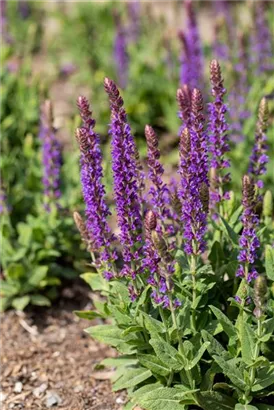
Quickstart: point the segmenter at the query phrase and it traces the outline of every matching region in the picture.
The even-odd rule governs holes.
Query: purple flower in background
[[[58,200],[61,196],[60,187],[60,177],[62,157],[61,154],[61,147],[59,142],[56,137],[56,132],[53,126],[53,120],[52,105],[50,101],[46,100],[41,108],[41,118],[40,133],[39,135],[42,142],[42,152],[43,174],[42,182],[44,187],[45,205],[46,210],[50,211],[51,208],[50,203],[58,204]]]
[[[128,34],[131,41],[136,42],[140,34],[140,6],[140,0],[133,0],[135,1],[130,1],[128,4],[128,9],[129,23]]]
[[[80,166],[81,164],[81,179],[83,196],[86,206],[85,215],[86,213],[86,226],[94,247],[97,251],[101,251],[100,258],[104,261],[109,261],[113,256],[109,250],[109,246],[114,239],[107,221],[110,212],[105,200],[105,189],[102,183],[103,172],[102,167],[102,156],[100,148],[100,144],[99,135],[94,132],[95,121],[92,117],[92,113],[90,110],[88,101],[85,97],[79,96],[77,103],[82,120],[82,127],[76,130],[76,137],[80,147],[81,155]]]
[[[164,169],[159,160],[160,156],[160,152],[158,144],[158,138],[155,132],[151,126],[146,125],[145,130],[145,135],[147,143],[148,153],[148,160],[147,160],[149,171],[148,177],[152,184],[149,190],[150,200],[153,208],[157,213],[157,217],[163,220],[170,215],[166,206],[168,200],[168,190],[166,185],[163,181],[162,178],[164,171]]]
[[[257,249],[259,248],[260,244],[259,240],[256,234],[256,227],[259,222],[257,215],[255,213],[256,199],[254,182],[252,180],[249,176],[245,175],[242,182],[242,194],[243,216],[242,215],[243,230],[239,242],[240,247],[240,251],[238,257],[240,264],[237,272],[237,276],[243,277],[249,282],[257,277],[257,272],[253,265],[255,261],[257,254]]]
[[[12,39],[8,31],[8,27],[7,8],[7,1],[5,0],[0,0],[0,12],[1,30],[1,35],[5,43],[10,44],[12,43]]]
[[[225,20],[222,16],[221,18],[217,18],[214,23],[214,36],[212,48],[214,57],[218,59],[219,60],[227,61],[229,57],[229,48],[225,41],[221,39],[222,29],[225,23]],[[216,3],[218,2],[213,2]]]
[[[250,161],[248,171],[253,177],[257,178],[257,177],[266,173],[266,165],[269,159],[266,154],[268,148],[266,142],[266,136],[268,116],[268,106],[267,101],[264,97],[260,103],[257,123],[256,128],[255,143],[252,151],[252,155],[250,157]],[[259,180],[257,183],[258,187],[261,188],[263,187],[263,183]]]
[[[31,10],[30,5],[28,1],[20,0],[18,4],[18,10],[23,20],[27,19],[30,16],[31,12]]]
[[[212,173],[210,191],[210,205],[212,209],[216,209],[216,205],[221,201],[227,197],[227,193],[223,193],[223,185],[230,181],[230,176],[227,172],[224,176],[221,171],[231,166],[230,162],[225,158],[225,154],[230,150],[228,142],[228,134],[227,136],[228,127],[225,116],[227,112],[227,106],[223,101],[226,90],[223,85],[223,81],[220,66],[217,60],[212,60],[210,66],[210,76],[212,87],[212,95],[214,98],[214,102],[209,103],[209,141],[210,143],[209,150],[211,154],[211,164]]]
[[[180,81],[181,85],[186,84],[192,89],[196,87],[203,87],[203,54],[197,22],[194,8],[191,0],[185,0],[185,6],[187,18],[187,28],[185,32],[179,31],[179,37],[183,45],[183,52],[181,58],[181,70]]]
[[[114,18],[116,26],[116,33],[114,41],[114,59],[117,73],[118,83],[121,88],[125,88],[127,84],[128,78],[128,64],[129,62],[127,50],[127,33],[125,28],[122,23],[121,18],[116,12]]]
[[[208,169],[207,146],[206,136],[204,132],[203,101],[202,96],[199,90],[194,89],[192,96],[192,123],[190,129],[184,128],[181,135],[180,142],[180,165],[179,170],[181,177],[181,188],[179,193],[182,204],[182,212],[183,234],[185,241],[184,250],[189,254],[201,254],[205,249],[205,242],[204,237],[206,230],[207,222],[208,204],[209,200],[208,195]]]
[[[114,181],[114,193],[115,197],[118,223],[120,230],[120,240],[123,246],[123,259],[126,264],[125,268],[127,269],[131,262],[138,257],[138,243],[141,239],[142,224],[141,213],[141,200],[138,188],[138,171],[136,163],[136,155],[137,149],[127,120],[127,116],[123,106],[124,102],[115,83],[108,78],[105,78],[104,85],[109,98],[111,113],[111,118],[110,133],[112,136],[112,166]],[[136,275],[136,272],[131,272],[132,276]]]
[[[273,58],[272,36],[267,19],[265,7],[265,3],[262,1],[258,1],[254,3],[254,17],[253,48],[252,52],[255,58],[254,58],[256,66],[257,73],[263,73],[267,71],[271,71],[274,69]]]

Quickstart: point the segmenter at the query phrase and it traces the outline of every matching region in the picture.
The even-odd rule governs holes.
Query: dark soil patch
[[[95,364],[100,362],[103,358],[115,355],[112,350],[94,341],[82,331],[92,323],[79,319],[74,315],[73,310],[81,309],[90,303],[87,293],[85,288],[75,286],[73,290],[68,288],[63,290],[64,297],[56,305],[49,309],[30,309],[26,313],[6,312],[1,319],[1,341],[2,345],[1,354],[1,402],[0,406],[3,410],[18,409],[28,409],[35,410],[52,408],[70,410],[121,410],[125,401],[124,393],[114,394],[111,390],[110,377],[112,372],[104,370],[95,370]]]

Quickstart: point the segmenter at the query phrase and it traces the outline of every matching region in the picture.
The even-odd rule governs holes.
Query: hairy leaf
[[[131,368],[133,369],[128,368],[126,372],[117,381],[113,386],[113,390],[116,391],[128,388],[133,387],[141,383],[147,379],[152,376],[152,374],[150,370],[143,368]]]
[[[137,357],[141,365],[149,369],[154,373],[158,374],[162,376],[168,376],[170,372],[170,368],[165,365],[160,359],[153,355],[147,354],[141,354],[137,356]]]
[[[179,371],[184,368],[183,359],[179,354],[175,348],[171,346],[166,342],[160,339],[151,339],[149,343],[150,343],[154,350],[157,356],[167,367],[175,371]]]

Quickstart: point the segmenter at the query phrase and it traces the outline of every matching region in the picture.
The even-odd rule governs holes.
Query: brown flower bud
[[[91,251],[91,245],[88,232],[86,226],[86,225],[80,214],[76,211],[74,211],[73,214],[74,221],[79,232],[82,240],[86,245],[88,251]]]
[[[256,278],[254,286],[254,302],[256,307],[254,310],[254,314],[258,319],[262,316],[265,309],[265,302],[266,304],[268,290],[266,277],[262,275],[261,275]]]
[[[204,213],[208,213],[209,209],[209,189],[206,183],[204,181],[201,185],[200,192],[200,197],[202,204]]]
[[[145,226],[146,236],[150,237],[151,236],[151,232],[155,230],[157,225],[157,218],[155,213],[151,210],[150,210],[146,213],[145,220]]]

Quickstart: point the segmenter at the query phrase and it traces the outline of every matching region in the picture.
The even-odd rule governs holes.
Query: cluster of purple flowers
[[[141,241],[142,235],[141,200],[138,188],[138,174],[136,160],[136,153],[137,149],[127,119],[126,111],[123,106],[123,100],[114,82],[106,77],[104,84],[109,98],[111,113],[111,123],[109,132],[112,137],[112,166],[114,182],[114,190],[118,222],[120,230],[120,240],[123,247],[123,257],[125,264],[123,271],[123,275],[129,275],[134,279],[137,273],[135,269],[132,269],[132,260],[139,258],[139,248],[138,243]]]
[[[211,154],[211,160],[210,165],[212,169],[211,175],[210,204],[211,208],[215,209],[217,204],[223,200],[229,198],[228,192],[223,192],[223,188],[224,184],[230,181],[230,175],[227,173],[222,176],[222,170],[230,167],[230,162],[225,158],[225,154],[230,150],[228,142],[228,125],[226,121],[225,115],[227,112],[227,106],[223,101],[226,90],[223,85],[223,81],[220,66],[217,60],[212,60],[210,67],[210,76],[212,87],[212,95],[215,101],[209,104],[209,111],[210,115],[209,120],[209,144],[210,142],[209,150]]]
[[[267,101],[264,97],[260,103],[257,124],[256,129],[255,142],[252,153],[250,157],[250,162],[248,171],[255,179],[262,175],[266,173],[266,165],[269,159],[266,154],[267,152],[266,135],[268,116],[268,106]],[[263,181],[259,180],[258,179],[257,184],[258,188],[263,188]]]
[[[186,31],[180,31],[179,35],[182,45],[181,63],[180,82],[181,85],[187,84],[191,89],[203,86],[203,54],[197,22],[195,13],[192,2],[191,0],[186,0],[185,4],[187,19],[187,27]]]
[[[46,211],[50,211],[51,207],[50,204],[54,203],[58,205],[58,200],[61,194],[60,189],[60,177],[62,157],[61,154],[61,147],[59,142],[56,137],[56,133],[53,124],[52,106],[50,101],[46,100],[41,108],[41,118],[40,133],[39,135],[42,142],[42,150],[43,176],[42,180],[44,188],[45,204]]]
[[[260,245],[259,239],[256,234],[256,227],[259,222],[258,217],[255,213],[256,202],[255,187],[254,182],[249,176],[245,175],[242,182],[242,204],[244,209],[242,218],[243,228],[239,243],[240,247],[240,251],[238,257],[240,264],[237,272],[237,276],[244,277],[249,283],[258,276],[258,274],[254,266],[254,264],[256,257],[256,252]]]
[[[113,255],[109,250],[110,244],[114,239],[107,221],[110,212],[108,206],[105,201],[105,190],[102,181],[103,172],[102,167],[102,156],[99,143],[99,135],[95,133],[94,129],[95,125],[95,121],[92,117],[92,113],[89,108],[89,104],[86,98],[81,96],[77,102],[82,120],[82,127],[76,130],[76,136],[81,152],[81,179],[83,196],[86,206],[86,224],[87,230],[90,236],[89,240],[93,243],[94,248],[101,251],[100,255],[102,262],[108,262],[113,259]],[[105,276],[110,278],[113,274],[107,269]]]
[[[150,185],[147,204],[147,196],[141,194],[144,187],[144,173],[124,106],[124,102],[116,85],[111,79],[105,77],[104,86],[109,98],[111,117],[109,132],[112,139],[112,164],[114,195],[119,232],[116,239],[112,233],[107,220],[110,214],[105,198],[105,191],[102,181],[102,156],[99,145],[99,137],[94,130],[95,122],[92,117],[88,102],[83,96],[78,99],[78,105],[83,123],[76,133],[81,153],[81,179],[84,199],[86,204],[86,224],[77,213],[73,216],[86,244],[99,254],[99,259],[106,264],[105,276],[109,281],[114,276],[124,277],[127,283],[131,300],[135,300],[147,282],[152,288],[151,296],[154,302],[170,309],[179,306],[180,302],[174,296],[174,277],[175,263],[173,242],[171,237],[178,231],[169,232],[165,222],[169,220],[182,229],[183,245],[186,254],[191,256],[190,260],[194,260],[206,250],[205,236],[207,228],[207,216],[209,208],[213,209],[221,201],[228,198],[228,194],[223,191],[223,185],[231,180],[226,170],[230,165],[225,156],[229,150],[228,137],[228,127],[225,116],[228,108],[224,102],[225,89],[219,63],[214,59],[210,65],[213,101],[209,106],[209,123],[206,131],[205,126],[204,106],[202,94],[197,87],[192,90],[186,84],[176,92],[182,124],[180,131],[180,162],[179,166],[180,182],[173,181],[168,187],[163,179],[164,169],[160,161],[158,138],[153,128],[147,125],[145,130],[148,152],[147,162]],[[246,175],[243,180],[243,231],[240,239],[239,266],[237,276],[244,276],[249,283],[257,274],[254,265],[259,242],[255,232],[258,219],[255,210],[256,195],[253,180]],[[264,99],[260,106],[259,117],[251,173],[260,175],[265,156],[266,107]],[[120,251],[123,265],[119,267],[119,274],[114,273],[115,260]],[[208,177],[209,165],[215,172],[210,186]],[[119,239],[120,245],[113,251],[114,240]],[[209,161],[208,150],[212,156]],[[259,163],[261,168],[255,168]]]
[[[206,230],[206,223],[208,208],[208,169],[207,138],[204,131],[203,101],[201,93],[198,89],[194,89],[191,98],[191,113],[190,128],[185,127],[182,132],[180,140],[180,165],[179,170],[181,177],[181,188],[179,192],[182,205],[183,234],[185,241],[184,249],[187,254],[201,254],[205,249],[205,242],[204,237]]]

